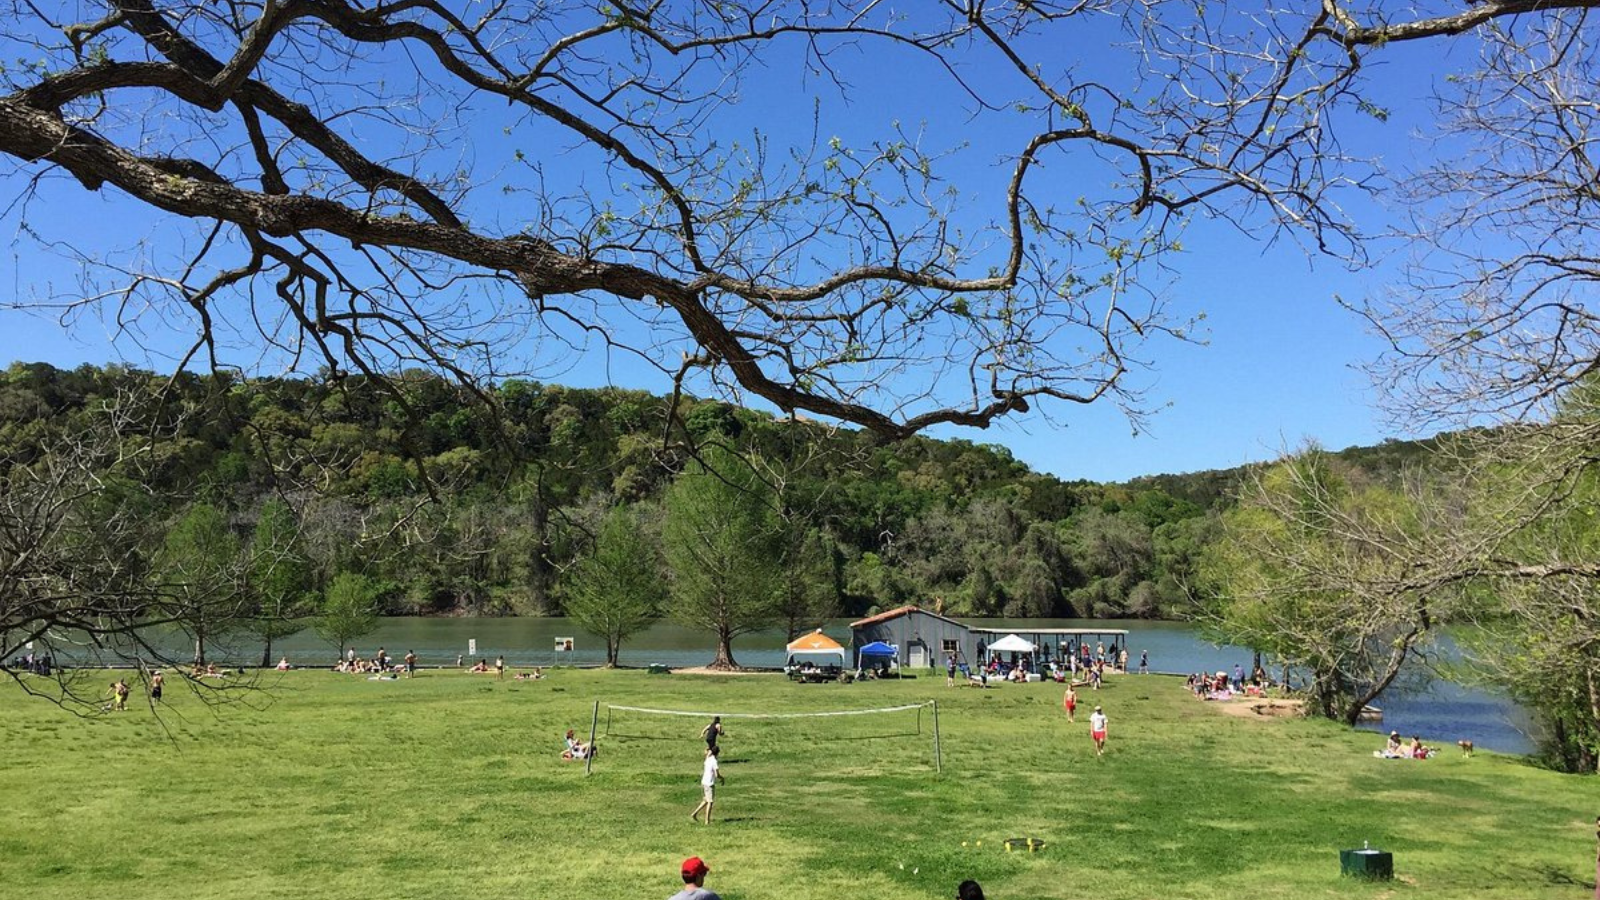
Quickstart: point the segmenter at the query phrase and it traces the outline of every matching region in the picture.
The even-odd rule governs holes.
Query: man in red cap
[[[704,881],[710,867],[696,855],[685,860],[681,867],[681,874],[685,887],[673,896],[668,900],[721,900],[718,895],[704,888]]]

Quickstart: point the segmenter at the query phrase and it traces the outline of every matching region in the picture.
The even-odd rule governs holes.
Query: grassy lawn
[[[1324,722],[1234,718],[1189,698],[1174,678],[1118,676],[1067,724],[1053,684],[948,690],[942,677],[850,685],[794,686],[775,676],[710,677],[560,670],[541,683],[519,683],[447,671],[381,684],[326,672],[273,673],[249,702],[212,710],[173,683],[159,721],[136,694],[131,712],[80,720],[9,685],[0,688],[0,896],[23,898],[527,898],[664,898],[678,889],[677,862],[699,854],[713,867],[707,885],[729,900],[948,900],[961,879],[977,878],[994,900],[1037,898],[1305,898],[1310,897],[1583,898],[1592,892],[1597,781],[1538,770],[1516,757],[1450,752],[1424,762],[1374,760],[1378,739]],[[702,720],[617,716],[589,777],[557,754],[566,727],[587,731],[592,702],[726,712],[794,712],[881,706],[938,699],[945,771],[934,774],[930,712],[918,736],[914,714],[728,723],[716,824],[706,828],[687,821],[699,795]],[[1366,841],[1395,853],[1396,882],[1372,884],[1339,878],[1338,851]],[[1086,715],[1098,701],[1112,719],[1107,757],[1094,759]],[[1005,852],[1005,837],[1036,837],[1049,843],[1041,853]]]

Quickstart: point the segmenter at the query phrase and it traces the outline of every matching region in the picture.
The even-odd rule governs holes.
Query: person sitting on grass
[[[469,669],[469,673],[486,673],[490,671],[487,661],[479,660]]]
[[[562,754],[562,758],[568,760],[578,760],[587,758],[590,753],[590,746],[577,740],[573,729],[568,729],[564,739],[566,748]]]
[[[1407,755],[1414,759],[1426,759],[1433,754],[1433,750],[1423,745],[1420,739],[1420,736],[1414,735],[1407,749]]]
[[[1386,742],[1384,749],[1380,751],[1374,751],[1374,756],[1390,759],[1406,758],[1407,754],[1404,751],[1400,737],[1397,731],[1391,731]]]

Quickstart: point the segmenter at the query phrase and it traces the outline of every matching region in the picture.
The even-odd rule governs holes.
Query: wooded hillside
[[[918,437],[886,445],[862,431],[833,429],[713,402],[610,388],[583,390],[523,381],[502,382],[488,405],[453,383],[419,372],[397,377],[398,396],[356,377],[324,381],[155,374],[122,367],[59,369],[43,364],[14,363],[0,379],[0,466],[27,465],[112,405],[144,425],[120,436],[127,443],[155,437],[156,464],[146,473],[152,531],[170,533],[196,502],[219,507],[241,541],[256,532],[264,503],[276,498],[291,507],[318,588],[343,571],[361,572],[379,584],[389,614],[560,614],[565,600],[565,574],[587,551],[607,509],[637,505],[643,521],[659,523],[662,498],[698,446],[723,442],[758,460],[784,517],[801,522],[831,561],[821,604],[848,615],[912,602],[966,615],[1182,617],[1196,553],[1216,535],[1216,512],[1228,502],[1238,470],[1155,476],[1120,485],[1065,481],[1032,471],[1002,446]],[[1389,443],[1374,450],[1346,451],[1357,464],[1408,459],[1417,445]]]

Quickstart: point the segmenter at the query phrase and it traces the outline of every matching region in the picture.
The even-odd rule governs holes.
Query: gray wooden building
[[[948,655],[954,652],[960,664],[975,665],[977,638],[967,625],[939,614],[911,605],[891,610],[851,623],[851,664],[855,664],[860,647],[879,641],[898,646],[900,666],[904,668],[942,668]]]

